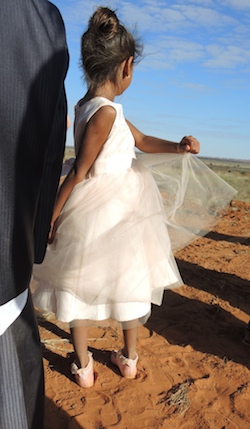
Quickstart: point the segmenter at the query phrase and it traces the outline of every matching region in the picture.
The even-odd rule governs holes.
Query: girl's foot
[[[93,365],[94,367],[92,353],[88,351],[89,362],[85,368],[78,368],[78,367],[75,362],[71,364],[71,373],[75,375],[75,379],[77,384],[81,387],[88,388],[93,386],[94,382],[94,370]]]
[[[138,357],[137,353],[135,359],[131,359],[127,358],[122,354],[122,350],[116,351],[115,349],[111,354],[111,362],[118,367],[120,371],[122,376],[129,379],[134,379],[137,373],[137,365]]]

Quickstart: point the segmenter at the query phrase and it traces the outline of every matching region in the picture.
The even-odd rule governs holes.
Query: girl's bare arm
[[[146,135],[141,132],[128,121],[126,121],[132,133],[135,140],[135,144],[137,148],[144,152],[151,153],[181,153],[190,152],[194,154],[198,154],[200,149],[200,144],[198,140],[192,136],[186,136],[178,143],[166,140],[151,136]]]
[[[107,138],[109,134],[115,119],[116,113],[115,109],[111,106],[103,106],[95,113],[88,123],[85,130],[80,148],[74,164],[71,170],[62,184],[57,195],[51,222],[51,229],[48,242],[52,242],[55,234],[55,223],[60,214],[61,211],[76,184],[83,180],[92,166]]]

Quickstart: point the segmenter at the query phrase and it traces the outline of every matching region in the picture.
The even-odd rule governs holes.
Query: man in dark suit
[[[33,263],[42,261],[44,256],[52,211],[60,174],[65,142],[67,110],[64,83],[68,65],[68,53],[66,43],[64,24],[56,7],[46,0],[1,0],[0,27],[0,183],[0,429],[41,429],[43,425],[43,413],[44,397],[42,357],[38,330],[29,288]]]

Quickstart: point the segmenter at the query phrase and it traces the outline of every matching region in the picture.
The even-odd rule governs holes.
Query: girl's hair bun
[[[143,47],[123,25],[117,17],[115,12],[106,7],[98,7],[89,21],[87,31],[83,33],[81,40],[81,65],[83,69],[86,82],[89,90],[94,91],[106,81],[110,81],[116,84],[117,74],[117,70],[122,62],[133,56],[133,63],[141,56]]]
[[[102,37],[108,40],[115,36],[118,33],[119,29],[119,21],[116,15],[113,11],[108,8],[103,7],[99,7],[89,21],[88,29],[100,37]]]

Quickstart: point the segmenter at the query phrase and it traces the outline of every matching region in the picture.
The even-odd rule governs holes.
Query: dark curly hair
[[[89,21],[87,31],[82,35],[81,42],[81,66],[84,72],[85,79],[90,89],[95,89],[107,80],[116,83],[117,69],[122,62],[133,56],[135,62],[141,57],[143,48],[142,44],[121,24],[114,11],[106,7],[98,7]]]

